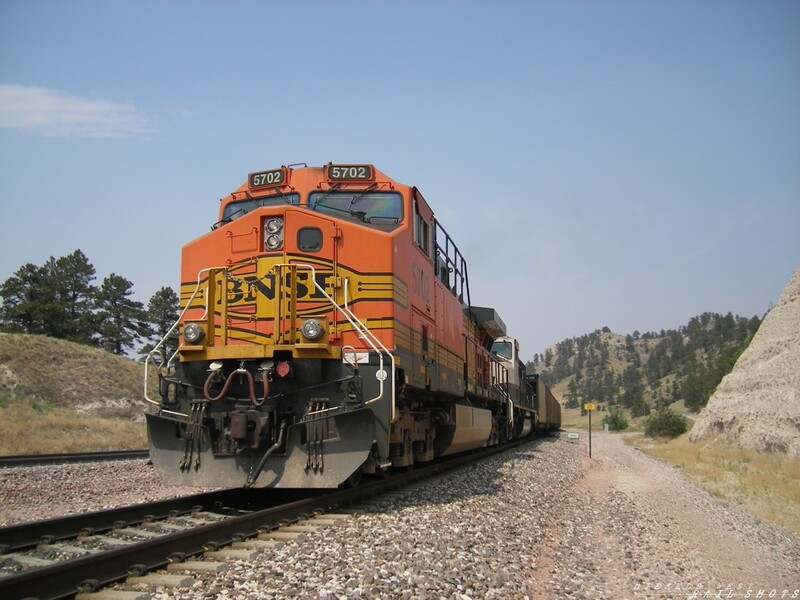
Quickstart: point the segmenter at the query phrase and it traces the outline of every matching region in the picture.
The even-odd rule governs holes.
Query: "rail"
[[[134,564],[141,573],[160,568],[171,562],[184,559],[277,528],[283,523],[295,521],[307,515],[359,502],[390,490],[428,478],[510,449],[534,439],[529,438],[486,449],[479,453],[468,453],[447,458],[425,467],[351,488],[291,501],[217,521],[208,523],[97,553],[89,554],[0,577],[0,598],[20,598],[35,597],[41,600],[72,598],[82,590],[110,584],[125,578]],[[225,503],[248,497],[252,490],[234,489],[89,514],[0,528],[0,544],[6,545],[6,550],[36,546],[43,537],[63,539],[76,534],[77,528],[96,532],[114,529],[149,519],[150,515],[179,512],[196,512],[215,503]]]
[[[90,452],[47,454],[35,454],[4,456],[0,456],[0,467],[15,467],[92,462],[141,459],[149,457],[149,450],[145,449],[137,450],[123,450],[99,452]]]

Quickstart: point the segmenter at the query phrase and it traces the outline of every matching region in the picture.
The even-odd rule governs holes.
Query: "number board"
[[[374,179],[374,169],[372,165],[339,165],[329,164],[327,167],[327,178],[331,180],[347,180],[366,181]]]
[[[248,174],[248,184],[250,188],[264,187],[281,185],[287,182],[287,169],[282,168]]]

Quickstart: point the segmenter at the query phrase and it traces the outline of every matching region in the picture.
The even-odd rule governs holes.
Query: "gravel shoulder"
[[[227,574],[196,575],[193,587],[158,591],[154,598],[438,598],[456,599],[505,598],[553,599],[726,598],[764,597],[800,598],[800,539],[786,530],[718,500],[683,478],[681,472],[626,446],[617,434],[594,435],[591,460],[585,438],[576,444],[559,437],[548,438],[376,502],[373,507],[300,540],[292,540],[252,561],[232,560]],[[0,470],[0,523],[9,523],[178,495],[187,490],[162,487],[145,461]]]
[[[593,435],[592,459],[588,458],[586,439],[581,444],[583,475],[573,494],[563,508],[559,532],[551,537],[547,550],[557,556],[551,582],[559,596],[581,598],[721,598],[772,597],[800,597],[800,539],[787,530],[712,496],[684,478],[680,471],[627,446],[618,434]]]
[[[185,495],[203,493],[203,489],[178,487],[170,488],[163,486],[153,468],[144,459],[61,465],[51,465],[0,469],[0,527],[28,521],[38,520],[147,502]]]

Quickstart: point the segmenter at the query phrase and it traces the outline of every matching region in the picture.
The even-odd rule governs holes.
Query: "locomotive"
[[[333,488],[358,481],[363,474],[380,474],[558,427],[561,415],[549,406],[555,401],[544,385],[526,378],[517,343],[495,310],[471,304],[466,261],[417,188],[397,182],[370,164],[328,164],[323,166],[291,165],[249,174],[246,182],[220,201],[219,218],[210,231],[182,247],[178,345],[174,355],[164,356],[160,342],[147,358],[145,398],[157,408],[146,415],[151,461],[166,484],[211,487]],[[159,398],[147,396],[147,372],[158,370]]]

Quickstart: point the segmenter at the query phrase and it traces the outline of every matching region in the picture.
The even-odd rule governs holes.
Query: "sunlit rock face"
[[[767,314],[748,348],[743,352],[733,369],[722,381],[695,423],[688,439],[694,442],[705,439],[721,438],[745,448],[800,456],[800,268],[798,268],[782,293],[779,301]]]

